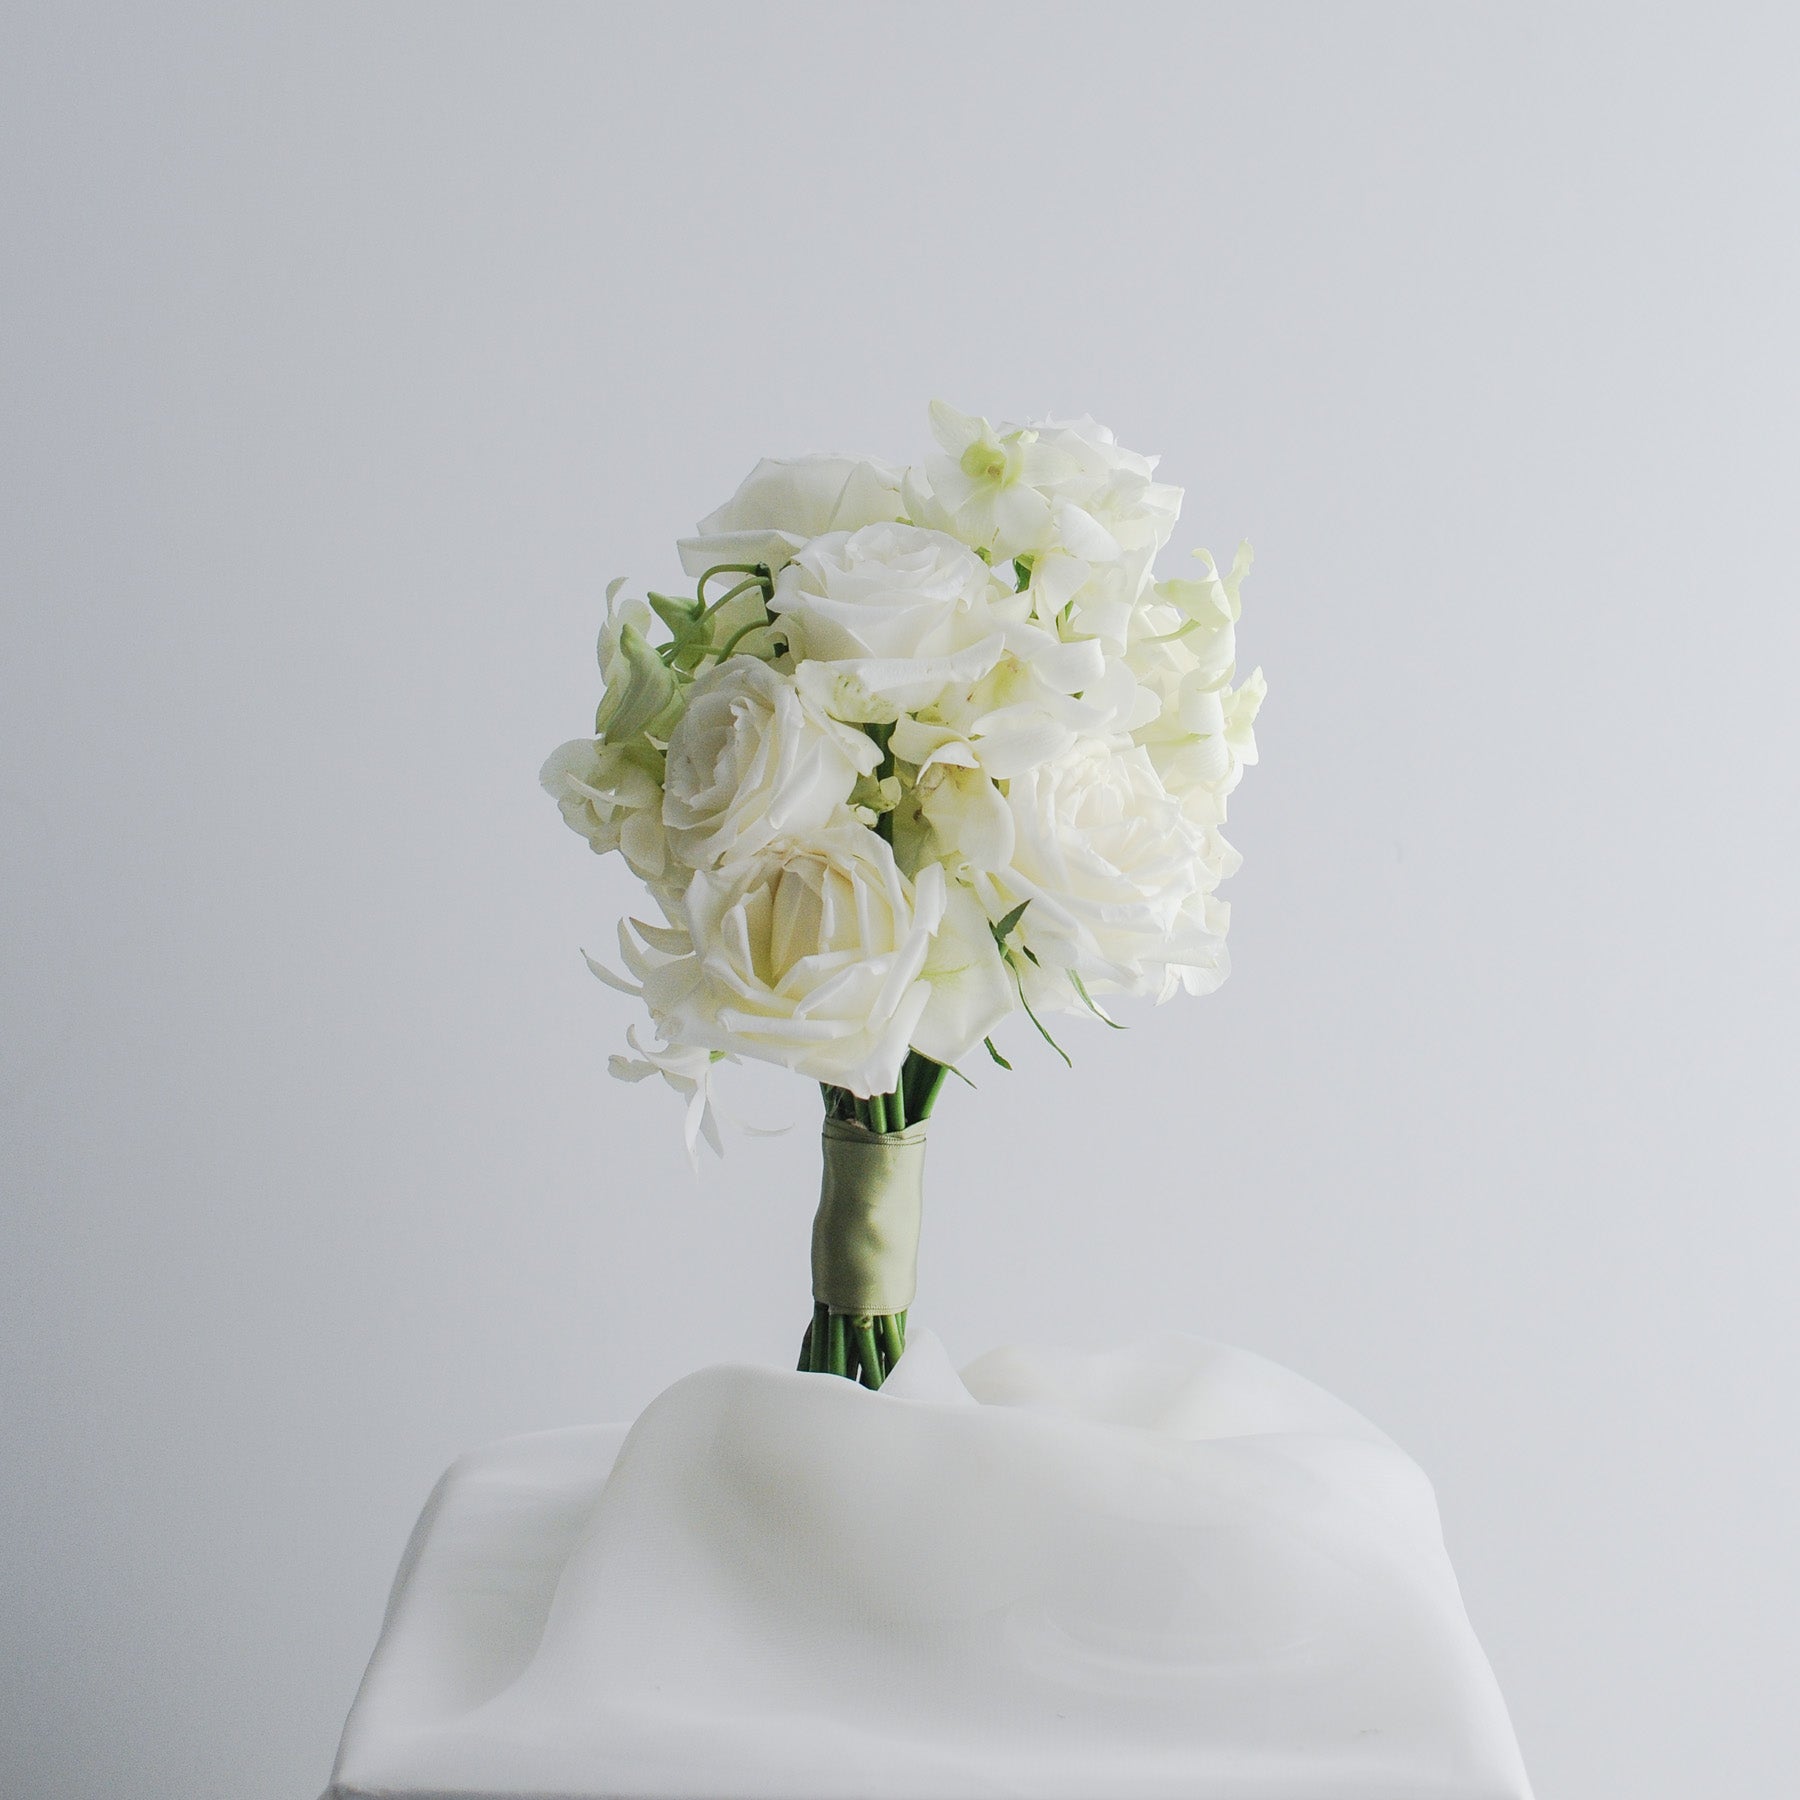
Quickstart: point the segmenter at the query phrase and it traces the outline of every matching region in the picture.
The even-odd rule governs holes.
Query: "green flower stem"
[[[890,745],[895,728],[892,723],[875,723],[866,726],[864,730],[881,751],[881,758],[872,776],[878,782],[895,774],[895,759]],[[894,814],[891,808],[878,814],[874,827],[876,834],[891,846],[893,842]],[[915,1053],[909,1052],[909,1060]]]
[[[906,1116],[915,1123],[928,1119],[950,1071],[947,1067],[920,1056],[915,1051],[907,1058],[901,1089]]]
[[[703,607],[705,603],[705,589],[714,576],[725,573],[738,573],[751,577],[770,594],[773,590],[773,584],[768,564],[722,563],[709,568],[699,577],[696,587],[697,598]],[[739,589],[748,584],[740,582]]]
[[[706,608],[703,617],[711,617],[717,614],[735,598],[753,588],[761,589],[763,584],[756,576],[752,575],[732,586]]]
[[[883,1385],[905,1350],[905,1314],[875,1315],[840,1315],[820,1303],[804,1335],[797,1367],[800,1373],[836,1373],[874,1390]]]
[[[707,650],[706,655],[715,655],[721,663],[729,658],[743,639],[754,632],[769,628],[774,621],[765,613],[764,619],[747,623],[734,632],[722,647]]]
[[[882,1363],[877,1344],[872,1317],[865,1315],[855,1321],[854,1334],[857,1353],[860,1361],[860,1378],[864,1386],[877,1389],[881,1386],[887,1372]]]

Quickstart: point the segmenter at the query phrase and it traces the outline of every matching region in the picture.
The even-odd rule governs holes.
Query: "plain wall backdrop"
[[[1015,1032],[1018,1072],[948,1096],[934,1124],[920,1317],[963,1359],[1008,1339],[1103,1345],[1171,1324],[1247,1345],[1323,1382],[1394,1434],[1433,1475],[1470,1612],[1497,1669],[1543,1800],[1788,1793],[1796,1765],[1796,907],[1797,35],[1784,13],[1432,7],[10,7],[0,73],[4,650],[1,683],[0,1791],[19,1800],[305,1800],[322,1785],[408,1529],[436,1474],[458,1450],[511,1432],[631,1414],[682,1372],[726,1357],[789,1365],[805,1318],[817,1093],[793,1078],[744,1082],[743,1111],[796,1129],[688,1174],[672,1097],[606,1078],[632,1007],[583,972],[634,887],[565,829],[535,781],[541,756],[591,721],[603,583],[674,583],[674,541],[763,455],[833,447],[918,457],[932,396],[999,418],[1093,411],[1189,490],[1173,551],[1256,542],[1240,645],[1270,676],[1260,764],[1233,799],[1235,975],[1215,998],[1132,1012],[1128,1036],[1077,1031],[1074,1075]]]

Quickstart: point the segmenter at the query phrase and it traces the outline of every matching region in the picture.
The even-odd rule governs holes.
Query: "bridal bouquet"
[[[618,851],[649,890],[659,918],[620,923],[621,974],[590,958],[596,976],[643,1000],[656,1035],[611,1065],[627,1081],[659,1075],[687,1100],[687,1144],[719,1146],[713,1086],[718,1066],[744,1057],[777,1063],[820,1082],[825,1099],[825,1184],[813,1237],[814,1310],[800,1364],[878,1385],[900,1352],[915,1278],[923,1131],[946,1077],[977,1050],[1011,1068],[995,1038],[1016,1012],[1055,1048],[1059,1014],[1106,1022],[1114,997],[1207,993],[1225,979],[1227,908],[1215,890],[1240,859],[1221,834],[1227,797],[1256,755],[1252,727],[1265,687],[1259,670],[1237,684],[1235,634],[1247,544],[1224,572],[1204,550],[1187,576],[1158,579],[1153,564],[1174,529],[1182,493],[1090,419],[999,428],[938,403],[930,413],[936,452],[915,468],[832,454],[762,462],[678,550],[693,594],[608,592],[598,651],[604,685],[593,734],[562,745],[543,766],[542,782],[595,852]]]

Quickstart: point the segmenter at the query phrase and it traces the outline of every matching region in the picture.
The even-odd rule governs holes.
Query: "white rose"
[[[596,854],[618,849],[632,870],[656,891],[685,874],[673,860],[662,820],[662,756],[641,738],[624,745],[608,745],[602,739],[572,739],[551,753],[539,773],[542,786],[555,798],[567,824],[587,839]]]
[[[759,463],[729,501],[699,522],[695,537],[679,540],[678,549],[685,572],[696,577],[718,564],[764,563],[777,570],[808,540],[836,531],[854,531],[866,525],[902,517],[901,472],[878,460],[833,454],[812,454],[788,460],[766,459]]]
[[[949,684],[970,685],[991,669],[1004,648],[1006,628],[1023,618],[1029,604],[997,585],[990,569],[964,545],[940,532],[899,524],[878,524],[853,532],[831,533],[807,545],[776,577],[771,609],[794,630],[796,657],[840,665],[865,689],[903,709],[927,704]]]
[[[846,822],[803,842],[776,842],[752,857],[695,874],[684,901],[686,953],[640,958],[632,966],[664,1039],[770,1062],[866,1097],[891,1092],[933,992],[922,971],[947,902],[943,869],[930,864],[913,884],[901,873],[886,842],[860,824]],[[673,934],[657,932],[652,939],[659,951],[672,947]]]
[[[697,680],[688,692],[685,712],[670,736],[662,799],[663,819],[676,855],[693,868],[755,853],[779,835],[806,835],[822,829],[846,802],[858,775],[872,773],[880,760],[879,749],[865,733],[830,717],[783,675],[757,659],[735,656]]]
[[[1012,778],[1006,797],[1015,836],[1011,861],[1001,871],[972,877],[989,916],[998,919],[1023,902],[1028,904],[1008,941],[1032,952],[1028,984],[1034,1001],[1066,1010],[1082,1010],[1085,1005],[1068,974],[1073,971],[1090,993],[1117,992],[1166,998],[1178,985],[1216,984],[1223,976],[1222,910],[1207,902],[1214,879],[1206,867],[1204,834],[1186,821],[1141,748],[1118,749],[1085,739],[1066,754]]]

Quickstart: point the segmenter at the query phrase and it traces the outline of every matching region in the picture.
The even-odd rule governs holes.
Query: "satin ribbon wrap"
[[[821,1195],[811,1237],[814,1299],[841,1314],[880,1315],[904,1312],[915,1297],[926,1129],[922,1123],[900,1132],[878,1134],[846,1121],[826,1120],[822,1134],[823,1165]]]

